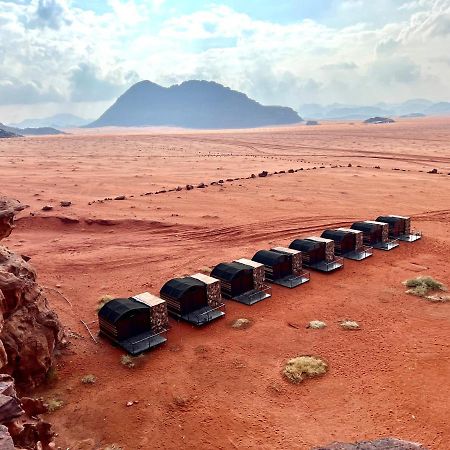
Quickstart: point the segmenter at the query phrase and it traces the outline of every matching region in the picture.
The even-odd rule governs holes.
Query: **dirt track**
[[[0,141],[1,191],[30,205],[19,217],[15,234],[4,243],[31,257],[43,284],[59,288],[72,302],[73,308],[52,293],[52,305],[70,330],[81,335],[60,359],[59,380],[38,394],[64,399],[65,406],[52,415],[63,448],[88,437],[98,446],[115,442],[128,450],[158,448],[215,448],[306,449],[336,440],[351,441],[390,436],[421,442],[433,450],[448,450],[450,441],[449,408],[445,388],[449,375],[450,304],[433,304],[405,294],[401,280],[426,273],[450,285],[450,119],[424,119],[377,126],[338,124],[240,132],[199,132],[134,130]],[[364,262],[346,261],[344,270],[327,276],[313,272],[311,282],[294,290],[274,287],[272,298],[250,308],[229,302],[225,319],[199,330],[173,321],[166,346],[146,356],[141,366],[131,371],[120,365],[121,352],[103,341],[95,346],[78,319],[92,323],[100,294],[129,295],[147,290],[156,294],[167,279],[200,270],[237,257],[250,257],[259,249],[288,243],[295,237],[319,234],[324,228],[346,225],[358,219],[372,219],[387,212],[413,216],[413,226],[424,231],[424,240],[387,252],[379,252]],[[331,369],[326,376],[293,387],[280,376],[284,360],[300,354],[317,354],[328,360]],[[229,322],[239,317],[251,318],[255,323],[245,331],[232,329]],[[347,318],[359,321],[362,331],[340,331],[338,321]],[[208,184],[207,188],[143,195],[201,182]],[[305,170],[252,179],[244,179],[265,169],[270,173],[301,168]],[[313,318],[328,322],[326,330],[309,330],[304,327]],[[99,379],[93,387],[80,384],[80,377],[92,373]],[[92,201],[125,194],[127,200]],[[74,202],[68,209],[58,205],[61,199]],[[47,204],[55,206],[51,212],[40,211]],[[124,406],[128,400],[140,401],[132,407]],[[222,179],[223,185],[208,185]],[[436,167],[438,174],[426,173]]]

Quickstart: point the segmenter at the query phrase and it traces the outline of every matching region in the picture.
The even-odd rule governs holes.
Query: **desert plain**
[[[309,449],[335,441],[348,442],[390,436],[421,443],[433,450],[450,449],[449,395],[450,357],[450,303],[435,303],[406,294],[403,280],[427,274],[450,285],[450,119],[424,118],[377,125],[331,122],[309,127],[303,125],[252,130],[202,131],[159,129],[109,129],[79,130],[63,136],[18,138],[0,140],[0,193],[30,206],[19,214],[14,234],[3,242],[11,249],[30,257],[43,285],[60,290],[69,302],[49,289],[50,301],[69,333],[70,345],[60,352],[54,378],[35,395],[63,401],[63,407],[48,416],[58,434],[57,443],[61,448],[103,448],[111,444],[124,449]],[[344,269],[327,275],[313,272],[309,283],[291,290],[274,285],[271,298],[250,307],[227,300],[225,318],[199,329],[171,320],[167,344],[144,356],[133,370],[120,364],[122,351],[97,336],[97,300],[104,294],[123,297],[146,291],[156,294],[168,279],[207,270],[220,262],[251,256],[258,250],[291,243],[294,238],[320,234],[326,228],[345,226],[357,220],[373,219],[382,214],[411,215],[413,227],[423,232],[423,239],[388,252],[377,251],[365,261],[345,261]],[[293,385],[281,375],[285,360],[300,355],[318,355],[329,363],[328,374]],[[356,320],[362,328],[358,331],[343,331],[338,324],[343,319]],[[251,319],[251,327],[235,330],[230,324],[238,318]],[[308,321],[323,320],[329,325],[323,330],[306,329]],[[96,384],[85,385],[79,380],[88,373],[96,376]],[[80,320],[88,324],[98,343],[91,338]],[[71,201],[67,208],[60,201]]]

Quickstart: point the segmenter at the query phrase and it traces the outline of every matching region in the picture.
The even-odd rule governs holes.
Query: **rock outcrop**
[[[16,392],[13,378],[5,374],[0,374],[0,424],[0,450],[14,450],[15,448],[38,449],[49,449],[53,447],[52,441],[54,434],[51,430],[51,424],[40,419],[38,415],[48,411],[42,400],[38,399],[25,398],[19,399]]]
[[[53,355],[56,347],[63,339],[63,331],[55,313],[49,309],[46,298],[41,288],[36,281],[36,273],[23,257],[12,252],[0,245],[0,369],[11,374],[19,385],[31,389],[43,382],[53,362]],[[13,227],[13,216],[21,206],[17,203],[0,200],[0,239],[9,236]]]
[[[39,448],[46,449],[52,438],[52,433],[49,424],[39,419],[37,415],[45,412],[46,408],[42,401],[29,398],[19,399],[16,393],[14,377],[22,391],[29,391],[46,379],[47,374],[54,362],[54,351],[64,340],[63,329],[55,313],[49,308],[43,291],[36,281],[36,274],[33,268],[27,263],[26,258],[9,251],[6,247],[0,246],[0,371],[9,373],[0,375],[0,449],[14,449],[13,443],[16,447],[31,449]],[[0,240],[9,236],[13,228],[14,215],[24,207],[17,202],[0,199]]]

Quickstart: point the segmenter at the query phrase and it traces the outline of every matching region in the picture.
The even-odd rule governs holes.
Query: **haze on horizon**
[[[414,98],[424,98],[435,101],[450,101],[450,0],[378,0],[374,2],[359,0],[280,0],[276,2],[269,0],[219,0],[215,1],[171,0],[0,0],[0,122],[11,122],[30,117],[43,117],[58,113],[73,113],[86,118],[96,118],[133,83],[145,79],[167,86],[191,79],[212,80],[243,92],[260,103],[288,106],[298,109],[300,104],[309,103],[329,104],[334,102],[365,105],[381,102],[399,102]]]

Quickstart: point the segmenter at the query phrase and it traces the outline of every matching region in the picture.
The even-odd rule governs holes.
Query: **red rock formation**
[[[44,380],[54,361],[54,350],[63,340],[63,331],[56,315],[48,306],[46,298],[41,287],[37,284],[35,270],[27,263],[26,258],[13,253],[0,245],[0,370],[10,374],[0,374],[0,428],[0,449],[12,450],[16,447],[31,449],[43,449],[52,448],[51,440],[53,435],[50,424],[39,419],[37,415],[45,412],[46,408],[42,401],[29,398],[19,399],[16,394],[13,375],[23,391],[32,389]],[[16,212],[22,208],[18,203],[0,199],[0,240],[10,235],[13,228],[13,219]]]
[[[36,282],[36,274],[33,268],[20,256],[0,246],[0,369],[13,375],[17,383],[31,389],[42,382],[53,362],[53,354],[56,347],[63,339],[62,328],[55,313],[49,309],[46,298],[41,288]],[[13,226],[13,217],[19,206],[15,203],[0,200],[0,239],[9,235]]]
[[[47,411],[44,403],[40,400],[27,398],[19,399],[16,393],[13,379],[10,375],[0,374],[0,424],[0,445],[0,450],[14,450],[14,446],[22,448],[33,449],[50,449],[53,437],[50,424],[38,418],[37,415]]]

